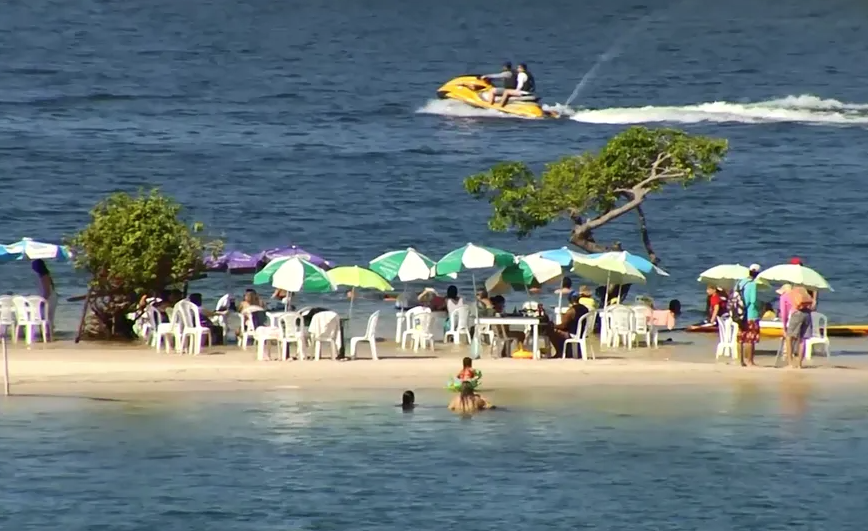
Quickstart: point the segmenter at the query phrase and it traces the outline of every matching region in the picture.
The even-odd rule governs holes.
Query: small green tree
[[[154,190],[134,196],[124,193],[116,193],[97,204],[91,212],[91,223],[68,243],[76,250],[74,266],[87,271],[92,275],[89,284],[91,318],[88,322],[87,335],[91,337],[132,337],[131,322],[124,316],[136,310],[140,296],[158,294],[169,286],[178,286],[194,278],[204,270],[203,255],[210,247],[219,250],[220,241],[206,242],[193,233],[202,231],[201,223],[189,227],[180,217],[182,206]]]
[[[667,184],[680,184],[686,187],[696,182],[710,180],[719,170],[729,147],[725,139],[689,135],[676,129],[632,127],[615,136],[598,152],[565,157],[547,165],[539,177],[522,162],[506,162],[496,165],[487,171],[468,177],[463,185],[474,198],[487,200],[493,209],[488,226],[495,231],[513,230],[521,238],[559,219],[567,219],[573,222],[570,238],[571,243],[590,252],[599,252],[621,249],[620,243],[601,244],[593,237],[596,230],[630,212],[636,212],[641,238],[651,260],[656,263],[659,259],[653,251],[642,205],[649,195],[660,190]]]

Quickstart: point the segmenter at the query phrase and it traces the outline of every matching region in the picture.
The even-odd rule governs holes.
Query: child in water
[[[462,382],[474,380],[476,377],[476,372],[472,366],[472,359],[469,357],[463,357],[463,367],[456,377],[456,379]]]
[[[765,302],[762,309],[763,311],[761,318],[761,320],[768,321],[776,320],[777,316],[771,303]]]
[[[403,393],[402,398],[402,402],[401,406],[403,411],[412,411],[415,407],[415,396],[414,391],[408,390]]]
[[[495,406],[493,405],[481,395],[476,394],[470,382],[463,382],[461,386],[459,395],[453,398],[448,407],[449,410],[464,415],[470,415],[483,410],[488,410],[495,409]]]

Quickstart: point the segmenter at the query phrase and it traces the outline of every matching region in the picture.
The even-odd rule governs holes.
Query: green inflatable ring
[[[474,378],[468,381],[474,390],[479,387],[482,376],[482,371],[475,369],[474,372]],[[447,383],[446,388],[456,392],[460,391],[461,386],[463,382],[457,378],[453,378]]]

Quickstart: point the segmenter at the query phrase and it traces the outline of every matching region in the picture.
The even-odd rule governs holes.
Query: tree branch
[[[641,205],[636,207],[636,211],[639,223],[639,228],[642,240],[650,261],[655,265],[659,263],[659,259],[651,246],[650,236],[647,227],[647,221]]]
[[[620,250],[620,244],[616,242],[611,248],[607,248],[596,243],[593,238],[592,234],[593,230],[610,222],[624,215],[640,206],[644,200],[648,190],[632,189],[624,192],[632,197],[629,201],[618,207],[610,210],[592,219],[586,220],[584,222],[575,224],[572,230],[570,240],[573,244],[591,252],[603,252],[606,250]],[[590,245],[599,250],[593,250],[587,245]]]

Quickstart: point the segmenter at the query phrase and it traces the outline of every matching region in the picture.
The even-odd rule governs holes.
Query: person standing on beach
[[[781,298],[783,303],[787,301],[789,314],[784,326],[785,339],[784,346],[784,352],[787,358],[789,366],[795,368],[802,368],[802,362],[804,355],[804,343],[812,327],[811,308],[815,301],[803,286],[797,286],[786,291]],[[790,285],[784,285],[783,289]],[[782,306],[782,316],[784,311]]]
[[[734,305],[743,304],[743,315],[737,316],[731,310],[730,315],[735,319],[739,317],[739,342],[738,355],[739,363],[743,366],[755,366],[754,358],[756,344],[759,340],[760,330],[760,318],[759,305],[757,301],[756,284],[756,279],[761,269],[760,264],[752,264],[749,268],[749,277],[737,282],[730,299],[734,299]]]
[[[38,275],[39,279],[40,294],[46,301],[47,316],[43,316],[48,320],[49,328],[48,339],[51,340],[54,332],[55,318],[56,309],[58,302],[58,298],[53,280],[45,262],[41,259],[32,260],[32,270]]]

